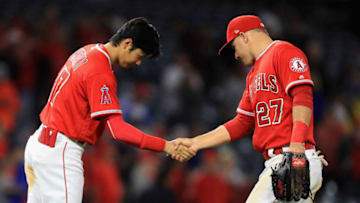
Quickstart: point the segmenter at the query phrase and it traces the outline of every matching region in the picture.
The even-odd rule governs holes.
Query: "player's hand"
[[[319,149],[316,153],[320,159],[323,165],[324,166],[328,166],[328,163],[325,159],[323,153],[322,155],[320,150]]]
[[[176,139],[177,140],[169,141],[171,142],[166,142],[164,150],[167,154],[167,155],[171,155],[172,158],[177,160],[181,162],[187,161],[191,158],[197,153],[190,149],[190,144],[186,143],[184,143],[180,146],[181,143]]]
[[[305,144],[303,143],[291,142],[289,147],[289,151],[293,153],[300,154],[304,154],[305,152]]]
[[[190,158],[195,155],[198,150],[198,149],[193,139],[189,138],[178,138],[172,141],[177,145],[176,149],[180,153],[174,154],[173,153],[172,158],[178,160],[182,155],[182,153],[188,153],[190,152],[192,156]],[[189,148],[186,150],[184,150],[184,148]],[[191,151],[188,151],[189,150]]]

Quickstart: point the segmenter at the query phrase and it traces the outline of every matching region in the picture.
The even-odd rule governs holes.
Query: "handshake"
[[[197,154],[195,153],[199,150],[192,138],[178,138],[176,139],[171,141],[167,141],[164,148],[164,152],[168,155],[166,156],[171,156],[171,158],[181,162],[183,162],[187,161]]]

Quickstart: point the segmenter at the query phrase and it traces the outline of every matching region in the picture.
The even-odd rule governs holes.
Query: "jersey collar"
[[[268,49],[274,44],[280,41],[281,40],[276,40],[272,42],[258,55],[258,58],[257,56],[256,61],[262,56],[263,56]]]
[[[110,68],[112,69],[112,65],[108,51],[106,49],[103,44],[98,43],[95,47],[96,47],[96,49],[106,56],[108,60]]]

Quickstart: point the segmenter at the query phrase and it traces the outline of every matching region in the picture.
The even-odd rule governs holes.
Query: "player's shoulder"
[[[77,51],[82,50],[84,50],[81,52],[84,52],[86,59],[87,63],[85,63],[83,68],[81,69],[86,72],[94,74],[101,73],[112,72],[110,57],[108,53],[102,44],[90,44],[84,46]]]
[[[286,41],[277,41],[279,42],[275,43],[273,50],[274,50],[273,53],[275,57],[288,56],[296,55],[297,56],[305,57],[305,55],[303,51],[299,48],[291,43]]]
[[[91,44],[84,47],[86,50],[87,48],[87,53],[89,60],[90,61],[91,61],[94,63],[98,63],[105,66],[111,66],[110,56],[106,50],[103,45],[98,43],[99,44]]]
[[[278,52],[289,51],[297,51],[302,52],[300,48],[299,48],[293,44],[287,41],[278,40],[274,45],[274,50]]]
[[[95,78],[102,77],[108,78],[110,80],[114,80],[115,76],[112,69],[109,56],[105,48],[100,45],[102,44],[90,44],[84,46],[80,48],[72,54],[67,62],[68,65],[72,67],[72,72],[74,80],[78,80],[83,82],[86,81],[90,81]]]

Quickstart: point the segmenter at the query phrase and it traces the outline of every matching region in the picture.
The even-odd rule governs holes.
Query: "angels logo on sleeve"
[[[110,104],[112,103],[109,93],[109,89],[105,84],[101,89],[102,94],[101,99],[101,104]]]
[[[290,61],[289,66],[290,68],[293,72],[302,73],[307,71],[308,67],[307,63],[301,58],[299,57],[293,57]]]

